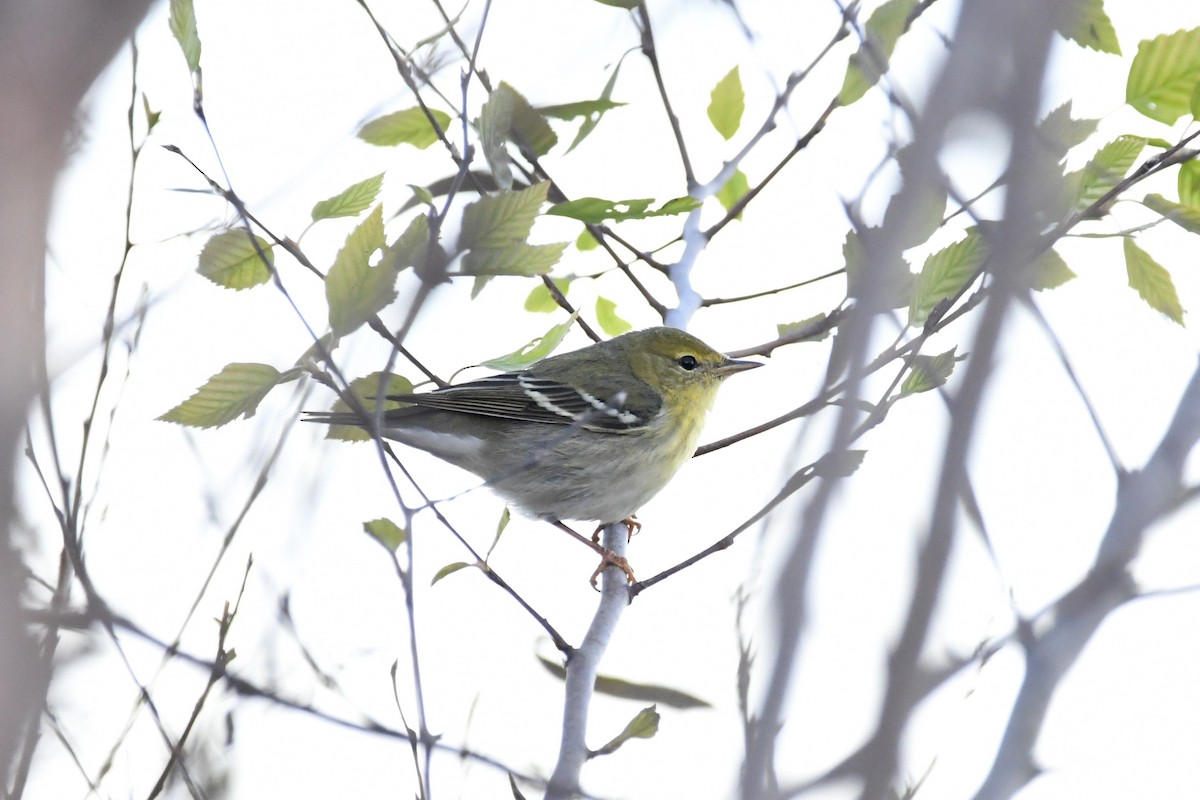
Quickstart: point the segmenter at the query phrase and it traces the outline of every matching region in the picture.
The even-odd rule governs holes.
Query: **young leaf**
[[[1119,183],[1126,175],[1146,145],[1146,139],[1142,137],[1123,135],[1103,146],[1083,169],[1076,208],[1080,210],[1086,209],[1102,197]]]
[[[1036,291],[1042,291],[1055,288],[1076,277],[1075,273],[1069,268],[1062,256],[1052,249],[1047,249],[1033,261],[1030,267],[1031,276],[1030,288]]]
[[[157,419],[192,427],[208,428],[222,426],[241,416],[248,418],[253,416],[259,404],[265,396],[280,380],[281,373],[270,365],[255,363],[230,363],[209,379],[191,397],[162,415]]]
[[[169,26],[172,33],[180,46],[186,61],[189,73],[198,73],[201,54],[201,47],[193,4],[193,0],[170,0]]]
[[[626,105],[626,103],[613,101],[605,99],[599,99],[550,105],[537,107],[535,110],[543,117],[568,121],[580,117],[589,118],[594,115],[601,114],[615,108]]]
[[[932,310],[939,302],[956,294],[974,274],[983,262],[986,252],[984,240],[977,230],[971,229],[963,240],[952,244],[932,255],[926,260],[917,279],[915,292],[909,308],[909,324],[913,326],[923,325]]]
[[[513,179],[507,147],[507,142],[512,122],[514,93],[503,83],[490,93],[481,110],[478,124],[481,148],[485,158],[498,186],[505,191],[511,190]]]
[[[542,283],[534,287],[525,300],[524,309],[529,312],[536,313],[550,313],[560,308],[558,303],[546,285]],[[572,278],[551,278],[555,285],[564,296],[567,294]]]
[[[1162,35],[1140,42],[1128,75],[1126,91],[1126,102],[1145,116],[1168,125],[1173,124],[1185,113],[1189,113],[1192,93],[1200,79],[1200,27]]]
[[[542,114],[531,106],[525,97],[504,81],[498,88],[507,90],[512,95],[512,108],[509,135],[511,139],[537,156],[545,156],[557,142],[557,136]]]
[[[545,213],[576,219],[587,224],[600,224],[606,220],[621,221],[687,213],[699,207],[699,202],[690,196],[685,196],[666,201],[657,209],[652,210],[648,207],[655,201],[649,198],[617,201],[613,201],[592,197],[584,197],[554,205]]]
[[[1200,208],[1172,202],[1158,194],[1146,195],[1143,201],[1145,205],[1186,230],[1190,232],[1200,234]]]
[[[509,354],[482,362],[482,366],[486,366],[503,371],[511,371],[523,369],[549,355],[555,350],[565,337],[578,316],[578,310],[563,323],[554,326],[545,334],[532,340],[517,350]]]
[[[1074,41],[1081,46],[1116,55],[1121,53],[1115,30],[1111,21],[1103,9],[1103,0],[1075,0],[1064,4],[1065,12],[1060,14],[1057,26],[1057,31],[1066,38]]]
[[[727,141],[735,135],[739,127],[744,110],[744,93],[740,77],[739,67],[735,66],[716,84],[711,93],[707,114],[716,131]]]
[[[246,230],[240,228],[219,233],[209,239],[203,247],[199,257],[197,272],[217,285],[236,290],[251,288],[269,281],[273,264],[273,250],[269,243],[256,235],[252,239]]]
[[[1183,327],[1183,309],[1169,273],[1146,252],[1136,245],[1132,238],[1126,237],[1124,241],[1124,249],[1129,285],[1136,290],[1146,303]]]
[[[152,110],[150,103],[146,94],[142,93],[141,95],[144,115],[147,127],[147,133],[153,130],[157,124],[161,116],[161,111]]]
[[[350,381],[349,390],[357,399],[363,411],[368,414],[373,414],[377,408],[376,401],[379,396],[380,381],[385,373],[377,371]],[[357,425],[329,425],[325,439],[351,442],[370,441],[372,437],[368,430]],[[406,377],[388,372],[388,379],[383,397],[411,394],[413,390],[413,384]],[[332,412],[350,412],[356,410],[340,397],[332,406]],[[401,407],[401,402],[393,400],[385,400],[385,409],[389,410]]]
[[[598,241],[586,227],[580,234],[575,241],[575,246],[578,251],[584,252],[596,249],[599,245]]]
[[[575,149],[589,135],[593,132],[604,115],[610,108],[625,104],[611,102],[611,96],[624,58],[623,54],[621,58],[617,63],[596,103],[601,105],[596,110],[588,112],[576,135],[567,151],[569,153]],[[547,114],[544,108],[542,114]]]
[[[438,134],[424,110],[418,107],[414,107],[385,115],[365,123],[358,132],[358,137],[367,143],[379,146],[395,146],[401,144],[408,144],[423,150],[438,140]],[[444,132],[449,125],[450,119],[448,114],[440,110],[430,109],[430,113],[436,121],[439,128]]]
[[[872,13],[864,27],[864,40],[857,51],[850,58],[838,98],[840,105],[850,105],[862,97],[888,69],[888,63],[898,40],[904,31],[908,18],[916,4],[916,0],[887,0]]]
[[[615,751],[627,741],[633,738],[651,738],[657,733],[660,716],[654,705],[640,711],[626,726],[620,734],[590,755],[596,756],[609,754]]]
[[[434,576],[431,581],[431,586],[435,585],[444,578],[458,571],[475,565],[468,562],[463,562],[453,562],[441,568]]]
[[[314,205],[311,214],[313,222],[325,219],[356,216],[371,206],[381,189],[384,175],[382,173],[354,184],[333,197],[320,201]]]
[[[407,539],[407,531],[397,525],[389,519],[380,518],[363,523],[363,530],[371,536],[388,550],[393,553]]]
[[[910,371],[901,387],[901,396],[906,396],[931,390],[944,384],[953,370],[955,363],[959,358],[955,356],[956,347],[936,356],[918,355],[914,357]]]
[[[595,692],[607,696],[642,702],[652,702],[656,704],[678,709],[711,708],[711,703],[686,692],[658,684],[639,683],[604,675],[598,675],[595,681]],[[552,675],[561,681],[566,679],[566,671],[560,662],[549,659],[539,654],[537,657],[542,666]]]
[[[395,260],[388,258],[382,259],[378,265],[373,267],[370,262],[374,254],[385,246],[381,205],[377,207],[351,232],[326,277],[325,287],[329,310],[329,324],[335,334],[343,336],[352,332],[393,301],[396,296],[395,286],[397,271]]]
[[[1095,132],[1099,120],[1087,119],[1074,119],[1071,115],[1071,101],[1068,100],[1048,114],[1037,126],[1037,136],[1042,143],[1050,147],[1055,156],[1060,159],[1072,148],[1082,143]]]
[[[615,302],[604,297],[598,297],[595,306],[596,319],[601,328],[610,336],[617,336],[631,330],[632,324],[617,315]]]
[[[826,316],[825,312],[821,312],[814,316],[795,322],[777,324],[777,335],[781,338],[812,326],[825,320]],[[818,334],[801,340],[802,341],[821,341],[829,337],[831,331],[827,328]]]
[[[485,562],[489,559],[491,555],[508,525],[511,519],[511,513],[509,508],[506,504],[499,519],[494,537],[484,557]]]
[[[740,170],[736,170],[733,174],[717,192],[716,197],[726,211],[730,211],[749,191],[748,177]],[[740,220],[743,214],[739,213],[736,218]]]

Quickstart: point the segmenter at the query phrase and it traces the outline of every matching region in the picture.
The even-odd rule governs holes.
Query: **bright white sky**
[[[230,361],[289,365],[309,344],[293,310],[269,287],[233,295],[192,272],[204,235],[183,235],[228,216],[213,198],[170,190],[201,187],[191,169],[157,145],[175,144],[216,177],[220,169],[193,115],[186,71],[160,7],[141,30],[139,85],[163,116],[138,166],[130,261],[118,307],[127,319],[145,288],[150,312],[134,358],[117,347],[113,383],[101,394],[101,419],[116,405],[103,472],[89,465],[84,490],[95,492],[85,546],[94,579],[114,607],[160,637],[172,638],[277,440],[287,439],[262,497],[253,505],[183,641],[187,652],[211,656],[222,603],[236,598],[250,553],[255,561],[232,638],[240,674],[342,716],[363,712],[399,727],[387,671],[399,659],[404,710],[414,720],[401,589],[383,552],[361,532],[361,521],[398,514],[371,450],[323,442],[318,430],[292,425],[299,409],[327,406],[323,389],[304,400],[278,388],[253,419],[194,434],[153,420]],[[238,4],[198,3],[208,118],[232,186],[276,233],[298,237],[314,202],[385,170],[385,213],[450,168],[441,153],[374,149],[352,136],[363,119],[412,104],[358,5],[250,0]],[[929,656],[961,655],[1012,628],[1012,606],[1031,614],[1083,576],[1112,507],[1114,479],[1080,404],[1037,326],[1018,314],[992,388],[971,471],[1000,567],[964,527]],[[929,394],[900,404],[864,444],[869,456],[843,490],[819,555],[811,622],[779,751],[785,780],[818,773],[849,753],[872,728],[886,657],[901,619],[947,420],[943,402]],[[663,711],[660,734],[587,767],[583,785],[603,798],[731,797],[742,752],[735,691],[737,648],[732,597],[741,589],[752,597],[745,625],[766,668],[775,559],[794,529],[798,506],[789,506],[732,548],[641,596],[625,616],[602,670],[609,675],[679,688],[710,701],[713,710]],[[1182,797],[1200,781],[1199,597],[1183,593],[1130,604],[1106,624],[1058,695],[1037,753],[1048,772],[1022,798]],[[463,571],[428,589],[438,568],[466,557],[427,514],[417,518],[420,646],[431,729],[524,771],[547,774],[557,753],[561,691],[533,655],[556,656],[536,624],[476,573]],[[130,78],[127,52],[93,90],[52,229],[48,311],[60,452],[73,459],[98,369],[97,341],[121,249],[128,149],[123,128]],[[1196,334],[1157,317],[1127,287],[1117,241],[1075,240],[1060,248],[1080,279],[1040,299],[1125,465],[1137,467],[1156,444],[1200,349]],[[722,3],[652,4],[666,77],[699,174],[710,176],[758,124],[787,72],[810,59],[834,29],[834,4],[739,3],[757,40],[741,42]],[[856,197],[886,148],[887,108],[877,92],[834,120],[738,223],[713,241],[692,278],[703,295],[753,292],[840,267],[844,200]],[[218,692],[201,723],[215,762],[233,769],[230,797],[411,796],[413,787],[406,747]],[[647,509],[629,557],[641,575],[655,574],[722,536],[772,496],[787,468],[821,454],[823,419],[798,440],[796,427],[693,462]],[[598,96],[611,63],[638,40],[623,11],[590,3],[506,2],[491,8],[480,64],[542,105]],[[614,96],[625,102],[574,155],[546,163],[571,195],[669,198],[685,191],[645,60],[630,55]],[[964,798],[979,784],[1020,674],[1020,658],[1008,651],[949,685],[918,713],[904,767],[916,778],[935,762],[920,798]],[[1122,106],[1125,73],[1140,38],[1197,24],[1196,10],[1172,0],[1109,0],[1124,59],[1062,47],[1047,107],[1072,99],[1076,116],[1104,118],[1099,144],[1118,134],[1170,135]],[[514,349],[560,320],[516,311],[531,283],[498,279],[473,303],[466,284],[439,289],[408,341],[439,375]],[[571,641],[578,642],[593,612],[592,554],[542,525],[514,519],[492,564]],[[135,690],[109,644],[66,637],[64,652],[78,654],[57,683],[52,702],[91,776],[132,708]],[[714,439],[803,403],[821,381],[827,344],[793,347],[726,387],[707,428]],[[838,302],[840,283],[696,316],[690,329],[723,350],[769,340],[776,324],[810,316]],[[1193,511],[1156,530],[1138,567],[1148,588],[1191,586],[1200,572]],[[776,136],[742,167],[758,180],[840,86],[848,43],[799,90]],[[144,796],[165,760],[163,746],[142,712],[100,795]],[[1166,225],[1140,240],[1173,274],[1185,309],[1200,306],[1194,238]],[[725,145],[703,116],[711,86],[737,63],[748,94],[743,133]],[[896,54],[900,75],[927,75],[953,19],[945,0],[923,18]],[[86,785],[52,736],[42,742],[30,797],[84,796]],[[435,796],[498,797],[507,788],[493,769],[435,760]],[[174,664],[152,691],[172,733],[180,732],[205,676]],[[488,547],[502,506],[486,492],[471,492],[443,508],[479,548]],[[58,560],[53,520],[31,475],[26,513],[38,532],[36,568],[49,579]],[[602,292],[638,327],[656,323],[616,275],[571,290],[584,309]],[[995,178],[998,148],[970,140],[952,155],[966,192]],[[411,0],[381,20],[405,46],[439,30],[427,4]],[[475,481],[420,454],[405,459],[433,496],[451,496]],[[592,712],[593,747],[617,734],[639,705],[598,697]],[[284,279],[311,324],[323,326],[323,288],[305,273],[285,267]],[[320,688],[274,613],[286,594],[302,642],[342,691]],[[301,243],[317,264],[329,263],[353,222],[318,225]],[[351,375],[379,369],[383,351],[364,334],[343,353]],[[160,653],[124,640],[140,680],[150,681]],[[589,273],[607,266],[601,255],[570,253],[561,270]],[[542,242],[574,238],[574,223],[550,219],[536,229]],[[969,327],[955,326],[927,352],[969,347]],[[657,245],[670,223],[623,228],[642,245]],[[222,747],[224,710],[234,711],[235,744]],[[439,84],[456,98],[458,65],[450,66]]]

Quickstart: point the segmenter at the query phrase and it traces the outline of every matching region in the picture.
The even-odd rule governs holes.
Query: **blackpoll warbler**
[[[526,368],[420,394],[388,396],[409,405],[383,413],[379,434],[425,451],[481,477],[504,499],[529,515],[559,523],[563,520],[597,521],[602,526],[624,520],[634,530],[633,514],[666,485],[693,452],[719,385],[729,375],[762,365],[758,362],[730,359],[686,332],[659,326],[544,359]],[[373,421],[356,413],[309,413],[309,421],[370,427]],[[625,561],[586,538],[605,558],[596,574],[611,563],[621,567],[632,582],[634,576]]]

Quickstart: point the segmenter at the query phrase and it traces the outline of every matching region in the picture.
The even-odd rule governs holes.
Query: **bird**
[[[635,576],[627,561],[598,543],[599,529],[623,521],[631,535],[641,527],[634,514],[664,487],[694,452],[707,415],[725,378],[761,366],[762,362],[729,358],[687,332],[669,327],[651,327],[542,359],[527,367],[421,393],[388,395],[403,406],[382,412],[377,432],[383,437],[427,452],[483,479],[493,491],[523,514],[551,522],[595,549],[603,558],[590,583],[610,564],[620,567],[631,584]],[[372,429],[375,421],[371,412],[307,412],[306,421]],[[597,521],[597,533],[590,540],[565,525],[564,520]]]

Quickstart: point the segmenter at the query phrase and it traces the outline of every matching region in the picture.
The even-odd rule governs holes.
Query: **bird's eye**
[[[698,364],[697,359],[691,355],[685,355],[678,359],[678,364],[684,369],[690,371],[696,368]]]

